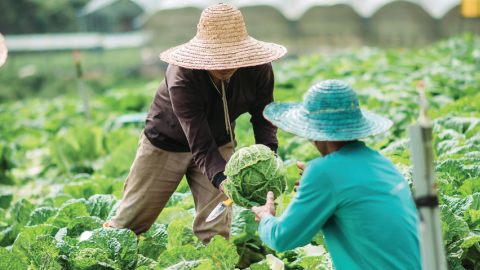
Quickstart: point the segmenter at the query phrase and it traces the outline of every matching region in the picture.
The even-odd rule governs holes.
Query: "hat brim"
[[[190,69],[211,70],[216,70],[231,69],[265,64],[281,58],[287,53],[287,49],[283,46],[276,44],[259,41],[251,37],[245,40],[230,43],[214,44],[207,44],[194,37],[189,43],[174,47],[160,54],[161,60],[170,64],[179,66]]]
[[[354,122],[342,121],[338,119],[326,120],[315,120],[307,116],[301,109],[302,102],[287,102],[285,103],[272,103],[266,106],[263,114],[266,119],[284,131],[306,138],[317,141],[350,141],[377,135],[390,129],[393,124],[392,121],[379,115],[364,109],[360,109],[364,118]]]

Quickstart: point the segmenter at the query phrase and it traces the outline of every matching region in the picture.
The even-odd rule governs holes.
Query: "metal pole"
[[[410,125],[409,130],[410,144],[413,168],[413,176],[415,191],[415,200],[420,216],[420,247],[423,270],[447,270],[447,266],[445,256],[445,251],[442,228],[438,206],[438,202],[436,190],[436,183],[433,156],[432,148],[433,144],[432,139],[432,125],[427,114],[427,103],[423,83],[419,83],[420,103],[420,116],[418,125]]]
[[[88,98],[86,90],[83,79],[83,74],[81,66],[81,51],[77,50],[73,52],[73,56],[75,61],[77,80],[80,95],[83,101],[85,117],[86,117],[89,122],[91,119],[91,115],[90,115]]]

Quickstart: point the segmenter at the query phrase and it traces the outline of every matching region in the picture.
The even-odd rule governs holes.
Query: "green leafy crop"
[[[228,195],[237,205],[248,208],[265,204],[266,200],[266,196],[269,191],[273,191],[275,199],[284,193],[286,186],[287,173],[281,160],[275,156],[274,152],[264,145],[253,145],[241,149],[234,154],[226,165],[225,175],[229,178],[224,182],[225,189]]]
[[[78,243],[77,246],[80,250],[88,248],[99,249],[106,252],[107,257],[118,265],[120,269],[130,269],[134,268],[138,257],[137,254],[137,239],[134,233],[127,229],[100,228],[93,231],[93,233],[89,239]]]
[[[139,242],[139,253],[145,257],[156,260],[158,259],[159,255],[167,249],[168,237],[166,229],[164,225],[160,224],[154,223],[151,228],[147,232],[143,234]]]
[[[54,269],[91,270],[95,269],[170,270],[190,269],[203,270],[238,269],[269,270],[272,254],[284,263],[284,270],[334,270],[330,254],[314,255],[301,248],[280,253],[269,249],[259,238],[255,216],[247,207],[264,203],[266,193],[254,197],[263,186],[279,194],[284,190],[275,184],[269,161],[288,170],[288,188],[283,196],[284,209],[293,199],[294,182],[300,178],[296,161],[308,162],[320,154],[307,140],[279,130],[276,136],[279,142],[278,161],[266,147],[254,146],[256,151],[241,149],[227,166],[226,188],[237,204],[233,208],[231,238],[229,243],[218,235],[206,246],[201,246],[191,228],[196,212],[194,200],[185,177],[151,228],[137,239],[134,233],[125,229],[102,228],[103,224],[115,215],[123,195],[124,182],[135,156],[139,136],[144,124],[119,120],[121,115],[146,111],[160,81],[148,84],[143,88],[116,89],[91,97],[92,122],[86,123],[80,99],[63,95],[52,99],[33,98],[0,104],[0,270]],[[418,80],[423,80],[429,104],[428,114],[433,121],[434,154],[440,211],[448,268],[458,270],[480,269],[480,111],[480,36],[466,35],[435,43],[430,47],[411,50],[387,50],[365,47],[332,55],[311,55],[273,63],[275,74],[275,102],[301,101],[306,90],[314,83],[328,79],[340,79],[350,83],[356,92],[362,107],[392,119],[394,125],[390,131],[362,140],[370,147],[379,151],[393,162],[413,188],[412,166],[407,128],[419,116],[416,86]],[[242,114],[236,121],[235,136],[239,149],[256,143],[249,114]],[[320,231],[312,240],[311,245],[327,245]],[[12,69],[17,80],[16,72],[22,65]]]

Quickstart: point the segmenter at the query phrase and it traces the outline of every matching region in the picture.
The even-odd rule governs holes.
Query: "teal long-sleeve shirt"
[[[419,242],[417,228],[418,214],[414,204],[408,184],[401,173],[396,169],[391,161],[368,147],[362,142],[356,142],[344,146],[338,151],[321,158],[315,159],[309,162],[302,176],[297,192],[281,217],[267,216],[262,219],[258,229],[261,240],[270,247],[278,251],[290,250],[308,244],[318,232],[322,231],[336,270],[376,269],[381,270],[405,269],[412,270],[421,269]]]

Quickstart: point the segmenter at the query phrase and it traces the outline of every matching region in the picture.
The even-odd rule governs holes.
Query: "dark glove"
[[[219,189],[220,184],[225,180],[226,180],[227,177],[225,176],[223,171],[218,173],[214,176],[212,183],[215,188]]]
[[[273,152],[277,153],[278,145],[276,144],[266,144],[266,146],[270,148]]]

